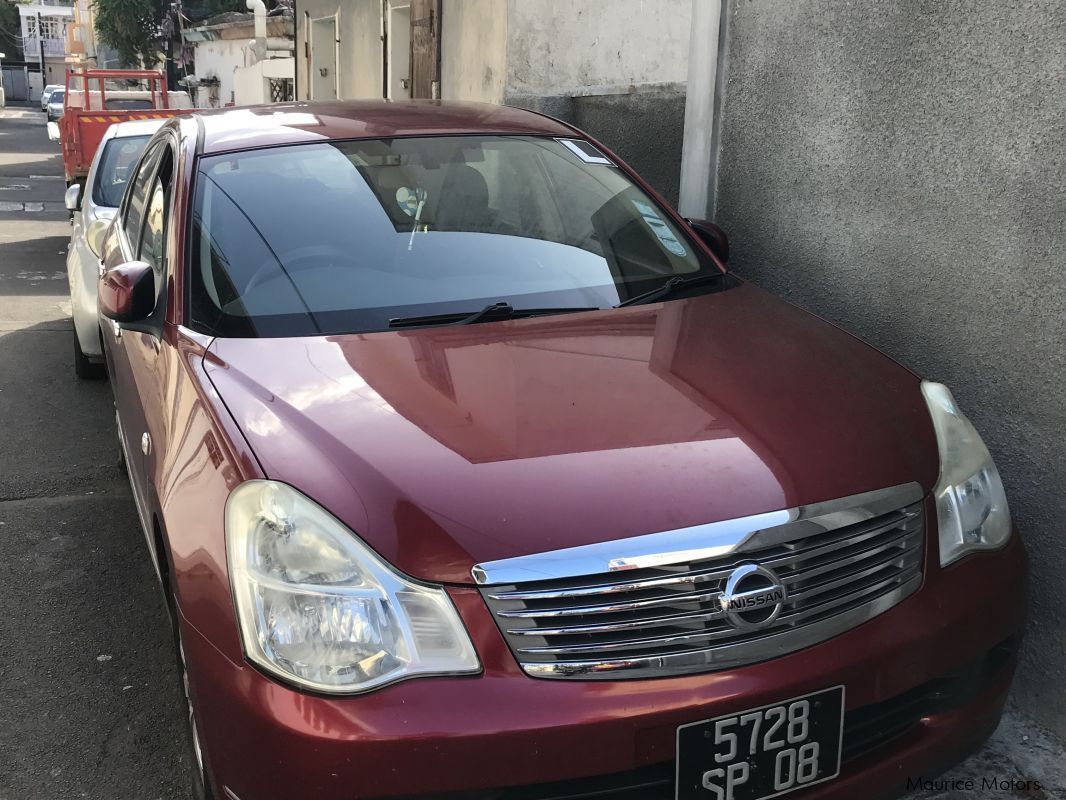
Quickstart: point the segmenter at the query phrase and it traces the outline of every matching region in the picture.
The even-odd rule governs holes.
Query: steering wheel
[[[284,253],[283,270],[279,265],[279,260],[272,258],[265,262],[255,270],[240,293],[242,297],[248,294],[267,278],[268,271],[292,273],[300,270],[322,266],[324,261],[331,258],[353,264],[355,260],[350,253],[332,245],[319,245],[303,246]]]

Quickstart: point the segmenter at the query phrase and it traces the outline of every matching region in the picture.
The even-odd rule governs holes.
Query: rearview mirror
[[[121,264],[104,272],[98,282],[98,300],[100,312],[106,317],[117,322],[137,322],[145,319],[153,313],[155,305],[155,297],[154,274],[151,266],[140,260]]]
[[[89,248],[97,258],[101,257],[103,247],[103,243],[107,230],[111,223],[111,219],[96,219],[87,228],[85,234],[87,244]]]
[[[687,219],[687,221],[700,238],[721,262],[727,263],[729,255],[729,240],[724,230],[714,223],[705,220]]]
[[[64,199],[66,209],[73,212],[79,209],[81,190],[81,184],[75,183],[67,188]]]

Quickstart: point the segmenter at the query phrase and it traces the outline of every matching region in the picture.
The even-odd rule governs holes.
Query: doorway
[[[411,98],[410,86],[411,32],[411,8],[409,2],[387,2],[387,44],[386,75],[387,97],[395,100]]]
[[[409,90],[412,98],[440,99],[440,84],[441,4],[440,0],[411,0],[410,12],[411,28],[411,58]]]
[[[337,100],[337,24],[335,16],[312,20],[310,28],[310,48],[311,52],[310,85],[311,100]]]

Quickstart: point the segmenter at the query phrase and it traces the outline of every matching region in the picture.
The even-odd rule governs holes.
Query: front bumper
[[[922,588],[891,611],[829,641],[771,661],[721,672],[672,678],[605,682],[537,680],[521,673],[476,589],[450,590],[482,659],[484,673],[475,677],[414,679],[359,697],[327,699],[290,690],[246,665],[235,665],[187,625],[184,640],[201,730],[220,797],[256,800],[313,797],[323,800],[367,798],[452,796],[480,800],[550,798],[605,780],[616,782],[617,793],[597,797],[672,797],[672,788],[654,775],[672,773],[676,726],[767,704],[843,683],[847,688],[847,712],[852,721],[922,692],[953,674],[977,674],[969,691],[951,703],[922,707],[906,726],[853,751],[837,780],[791,795],[798,798],[889,797],[902,791],[908,778],[931,777],[977,747],[994,730],[1007,695],[1024,614],[1025,556],[1017,535],[1003,551],[972,556],[944,570],[932,563]],[[635,795],[621,792],[626,785],[645,784]]]

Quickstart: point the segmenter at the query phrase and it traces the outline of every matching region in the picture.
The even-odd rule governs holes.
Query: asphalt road
[[[10,108],[0,111],[0,753],[0,800],[99,798],[133,800],[186,797],[187,777],[182,740],[182,707],[165,613],[139,528],[126,477],[118,468],[111,393],[107,382],[81,382],[74,376],[65,257],[70,228],[62,201],[64,186],[58,146],[47,139],[42,112]]]
[[[58,146],[47,139],[43,115],[34,109],[0,109],[0,800],[65,800],[69,798],[132,800],[188,799],[188,767],[183,748],[183,712],[166,615],[136,517],[125,473],[119,469],[111,392],[106,382],[82,382],[74,377],[65,256],[70,229],[62,202],[64,186]],[[951,772],[951,779],[994,777],[1041,781],[1042,789],[936,790],[911,795],[922,800],[989,800],[1014,797],[1066,800],[1066,767],[1061,744],[1011,713],[984,750]]]

